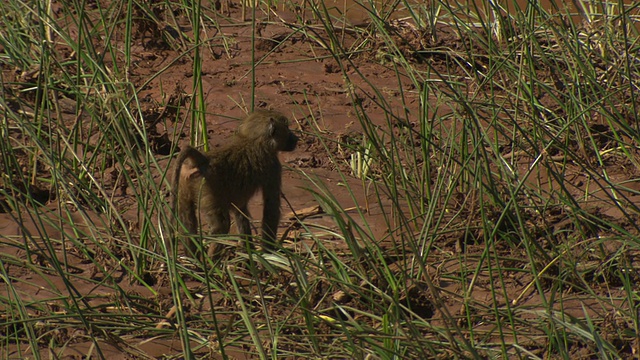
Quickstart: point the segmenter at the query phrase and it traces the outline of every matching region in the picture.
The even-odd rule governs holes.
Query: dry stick
[[[165,319],[160,321],[156,326],[155,328],[157,329],[161,329],[165,327],[167,327],[171,325],[170,321],[171,319],[175,314],[177,310],[176,304],[175,306],[174,304],[165,316],[164,315]]]

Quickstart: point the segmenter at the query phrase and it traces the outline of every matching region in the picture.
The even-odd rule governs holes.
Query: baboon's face
[[[267,138],[276,151],[293,151],[297,144],[298,138],[289,128],[289,120],[279,112],[260,110],[253,113],[243,121],[239,128],[239,135],[250,139]]]
[[[283,151],[293,151],[296,147],[298,139],[299,138],[290,131],[289,132],[285,145],[286,146],[280,150]]]

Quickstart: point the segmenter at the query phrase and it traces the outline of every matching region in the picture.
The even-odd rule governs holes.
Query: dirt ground
[[[337,170],[349,173],[347,164],[330,159],[347,160],[349,156],[331,142],[328,150],[308,126],[310,120],[317,121],[325,137],[342,141],[363,131],[353,111],[353,89],[347,88],[338,64],[323,47],[321,42],[294,31],[295,14],[278,9],[275,23],[261,23],[253,57],[260,58],[268,54],[255,70],[255,108],[276,109],[290,117],[294,129],[300,132],[301,142],[294,152],[281,155],[286,168],[283,177],[283,191],[287,200],[283,205],[283,218],[280,233],[291,223],[286,214],[319,205],[307,189],[311,185],[303,173],[318,177],[344,208],[363,207],[365,203],[376,203],[377,199],[363,190],[360,180],[347,177],[354,194],[341,185],[344,180]],[[135,36],[132,40],[132,61],[127,78],[137,88],[145,123],[150,131],[150,140],[161,168],[169,165],[171,139],[179,138],[177,146],[181,148],[188,144],[189,92],[194,82],[193,63],[189,55],[173,49],[165,41],[180,42],[170,29],[157,27],[151,22],[135,22]],[[250,105],[252,81],[252,27],[248,22],[240,25],[220,27],[229,43],[225,45],[217,29],[208,29],[211,40],[203,47],[201,72],[207,116],[207,128],[212,144],[222,143],[230,136]],[[349,60],[347,71],[355,85],[356,97],[373,121],[383,126],[389,118],[377,103],[378,98],[372,87],[382,89],[389,108],[398,113],[419,114],[419,95],[407,78],[399,88],[396,71],[378,58],[380,43],[371,43],[370,49]],[[64,280],[53,276],[35,276],[19,266],[9,266],[6,271],[23,271],[12,276],[25,280],[15,284],[34,299],[49,297],[48,287],[65,288]],[[178,336],[171,340],[130,336],[143,357],[158,358],[180,352],[181,346]],[[58,230],[9,213],[0,213],[0,231],[9,238],[26,230],[35,233],[42,230],[54,239]],[[131,193],[114,182],[104,187],[115,194],[113,200],[135,227],[137,213]],[[365,217],[379,240],[389,231],[382,215],[390,209],[390,199],[383,199],[383,206],[370,207]],[[564,309],[575,308],[575,317],[584,317],[585,305],[589,313],[599,317],[608,317],[615,327],[615,314],[606,314],[610,309],[597,308],[598,302],[576,297],[575,307],[565,302]],[[517,298],[532,280],[529,274],[515,273],[499,285],[510,298]],[[118,295],[104,292],[93,282],[79,280],[73,284],[79,292],[93,295],[90,302],[94,305]],[[111,359],[131,358],[131,349],[125,342],[100,342],[103,356]],[[90,341],[71,341],[64,359],[81,359],[94,348]],[[84,276],[97,271],[93,263],[85,261],[82,253],[76,250],[78,257],[71,256],[65,261]],[[414,302],[425,301],[424,316],[439,322],[426,289],[415,288]],[[122,288],[143,298],[151,296],[151,292],[143,286],[130,283],[126,277],[114,275],[119,270],[114,266],[112,277],[121,279]],[[491,303],[491,279],[477,278],[478,290],[473,294],[477,301]],[[452,234],[451,239],[444,239],[435,255],[460,252],[459,234]],[[442,27],[438,45],[454,49],[465,45]],[[635,179],[638,174],[627,171],[612,163],[609,174],[619,182],[624,178]],[[23,260],[29,254],[5,242],[0,249],[7,256]],[[620,216],[615,208],[594,203],[592,210],[610,218]],[[320,225],[336,227],[331,217],[321,213],[306,219]],[[158,280],[155,286],[167,305],[167,311],[172,298],[165,282]],[[547,226],[560,228],[567,223],[560,209],[556,217],[546,218]],[[447,309],[453,313],[464,310],[456,297],[445,297]],[[435,56],[430,59],[434,68],[449,71],[448,59]],[[456,284],[441,280],[438,285],[446,292],[458,294],[462,291]],[[482,253],[484,246],[469,242],[465,250],[468,257]],[[427,40],[398,25],[398,31],[417,43]],[[512,250],[505,246],[502,255],[523,258],[522,249]],[[69,112],[64,115],[68,121],[75,121],[75,104],[69,98]],[[46,336],[71,339],[87,334],[55,333]],[[339,33],[347,45],[356,39],[354,32]],[[228,14],[235,19],[240,18],[240,8],[231,6]],[[441,261],[438,271],[449,273],[457,271]],[[12,69],[2,69],[5,79],[19,77]],[[259,214],[260,198],[251,204],[252,214]],[[54,212],[60,204],[50,203],[40,210]],[[523,296],[523,303],[533,304],[540,300],[534,297]],[[622,294],[622,290],[602,289],[613,296]],[[336,241],[332,246],[348,250],[346,245]],[[621,227],[632,221],[637,219],[620,219]],[[318,29],[318,39],[326,39],[324,32]],[[19,358],[19,350],[15,346],[12,358]],[[179,20],[189,35],[186,19]],[[244,353],[239,351],[231,357],[244,358]],[[539,344],[539,355],[544,355],[544,344]],[[576,171],[576,183],[582,182],[581,175]],[[629,192],[630,202],[639,196]],[[577,359],[584,349],[575,349]],[[40,353],[47,354],[45,342]],[[120,63],[123,59],[103,59]],[[621,350],[631,353],[629,345]],[[535,342],[523,346],[536,347]],[[312,57],[318,60],[302,62]],[[167,40],[159,39],[161,33]],[[156,176],[160,183],[160,172]]]

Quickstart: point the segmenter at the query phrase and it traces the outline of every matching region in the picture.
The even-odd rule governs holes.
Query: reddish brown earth
[[[347,88],[338,63],[322,48],[324,44],[295,31],[288,24],[296,24],[294,14],[278,10],[278,17],[260,24],[260,37],[255,46],[255,57],[262,60],[255,74],[255,107],[277,109],[290,117],[294,129],[300,132],[301,140],[297,150],[281,157],[289,168],[284,174],[283,189],[287,202],[282,205],[284,214],[317,206],[316,199],[304,188],[313,187],[303,174],[318,177],[344,208],[365,207],[365,203],[376,204],[378,199],[362,190],[361,181],[351,177],[346,178],[355,194],[355,200],[344,185],[338,169],[348,175],[347,154],[327,140],[346,140],[362,131],[353,111],[353,94],[375,124],[386,124],[385,114],[377,104],[378,98],[371,86],[381,90],[393,112],[418,114],[418,94],[406,78],[399,85],[396,73],[376,56],[383,42],[373,42],[368,50],[343,63],[356,91]],[[169,149],[172,139],[178,138],[177,145],[183,147],[189,143],[188,133],[190,94],[194,82],[193,63],[190,56],[174,50],[157,37],[163,30],[139,20],[132,44],[132,62],[127,78],[135,85],[160,168],[169,167]],[[207,128],[212,144],[221,143],[234,131],[238,119],[243,117],[251,101],[252,28],[249,22],[231,25],[221,21],[221,29],[229,46],[227,54],[221,35],[215,28],[208,28],[210,40],[201,50],[203,59],[201,73],[207,117]],[[177,333],[173,340],[154,334],[133,334],[99,342],[101,350],[105,358],[159,357],[180,353],[181,345]],[[508,299],[515,299],[524,293],[522,304],[533,305],[540,301],[537,297],[525,296],[533,277],[523,272],[512,274],[499,283],[483,275],[476,280],[473,298],[480,303],[493,303],[491,286],[503,288]],[[459,263],[453,254],[458,254],[466,235],[452,234],[450,238],[445,238],[434,253],[434,276],[444,293],[462,294],[459,282],[449,282],[437,274],[456,274]],[[23,291],[24,301],[50,297],[47,289],[54,287],[64,293],[66,288],[62,278],[51,276],[35,276],[22,266],[7,264],[4,270],[22,281],[17,286]],[[43,331],[41,354],[47,357],[46,340],[53,338],[60,342],[69,341],[65,355],[67,359],[80,359],[94,349],[84,330],[78,331]],[[53,226],[36,224],[29,218],[18,218],[13,213],[1,213],[0,228],[5,238],[12,239],[26,230],[32,233],[46,232],[51,239],[62,238]],[[584,317],[584,311],[615,324],[617,316],[597,306],[601,303],[577,295],[574,303],[566,302],[564,309],[579,318]],[[121,296],[85,280],[73,280],[78,293],[92,295],[87,301],[95,307]],[[366,208],[366,219],[376,239],[383,239],[389,230],[381,215],[390,210],[390,199],[383,199],[383,205]],[[77,273],[98,278],[101,271],[70,243],[66,249],[67,262]],[[142,298],[151,298],[152,292],[128,279],[123,269],[109,260],[104,266],[123,289]],[[136,211],[130,207],[136,204],[130,192],[110,183],[110,192],[120,193],[113,200],[135,227]],[[417,304],[423,302],[425,319],[433,316],[434,325],[442,321],[434,311],[432,297],[424,286],[415,286],[409,296]],[[165,277],[159,274],[155,287],[161,298],[153,300],[165,306],[155,310],[158,318],[169,310],[172,301]],[[0,248],[5,257],[15,259],[17,264],[28,256],[23,250],[4,241]],[[453,48],[462,46],[461,41],[443,27],[439,38],[440,44]],[[459,296],[444,296],[446,307],[452,313],[465,314]],[[465,243],[465,254],[473,265],[486,246]],[[335,228],[335,221],[323,213],[305,219],[314,224]],[[560,209],[556,215],[545,220],[547,226],[561,228],[567,224],[567,219]],[[447,58],[434,56],[432,66],[446,74],[449,68]],[[9,358],[17,358],[33,350],[22,344],[9,350]],[[610,174],[617,182],[637,176],[612,167]],[[502,256],[524,259],[523,249],[513,250],[505,245]],[[531,347],[540,356],[544,355],[545,344],[532,340],[521,345]],[[353,31],[338,33],[348,45],[358,39]],[[407,29],[403,34],[413,42],[427,41]],[[60,204],[52,202],[39,210],[55,213]],[[591,349],[574,349],[577,358],[591,354]],[[615,209],[608,207],[601,216],[618,217]],[[330,246],[347,251],[347,245],[334,240]],[[622,295],[622,291],[603,288],[602,294]],[[252,203],[252,214],[259,214],[260,199]],[[18,77],[12,69],[3,69],[5,78]],[[330,153],[318,139],[318,129],[325,138]],[[230,8],[230,16],[238,20],[240,9]],[[319,27],[315,36],[326,41],[326,35]],[[292,223],[285,215],[280,232]],[[241,350],[230,355],[237,358],[246,357]],[[582,176],[577,168],[574,175],[578,184]],[[602,212],[602,208],[594,203],[593,212]],[[187,311],[207,311],[207,304],[202,308]],[[631,354],[628,344],[621,351]],[[405,104],[401,102],[400,91],[404,92]],[[287,243],[286,247],[295,248],[299,244]],[[101,333],[99,337],[109,339],[108,333]],[[637,195],[630,194],[630,201],[637,200]],[[272,314],[283,312],[275,306]],[[319,129],[310,128],[315,120]],[[529,162],[523,161],[523,172]],[[62,247],[56,252],[62,258]],[[278,279],[285,285],[289,279]],[[354,209],[352,214],[357,221],[358,217]],[[51,304],[55,311],[60,304]],[[197,288],[197,281],[189,284]],[[380,246],[391,246],[381,241]],[[123,59],[114,59],[121,65]],[[513,267],[522,265],[514,261]],[[71,101],[72,112],[76,105]]]

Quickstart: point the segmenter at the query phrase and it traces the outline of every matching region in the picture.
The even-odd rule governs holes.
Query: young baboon
[[[173,176],[173,190],[172,209],[185,226],[189,233],[194,234],[198,233],[198,215],[200,210],[214,234],[227,234],[230,228],[230,213],[233,214],[239,234],[252,235],[247,204],[250,198],[261,189],[264,202],[262,225],[263,247],[269,247],[275,242],[278,223],[280,219],[281,175],[281,166],[278,156],[278,151],[294,151],[298,140],[288,127],[288,119],[279,112],[259,110],[251,114],[242,121],[235,135],[225,144],[204,154],[193,147],[188,146],[179,154]],[[192,239],[187,239],[185,243],[192,256],[196,256],[196,246]],[[210,246],[208,255],[214,257],[217,251],[215,246]]]

